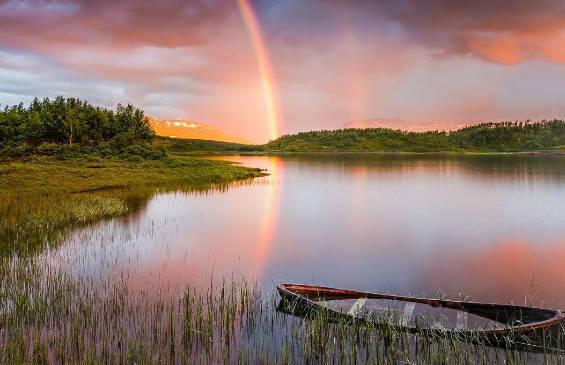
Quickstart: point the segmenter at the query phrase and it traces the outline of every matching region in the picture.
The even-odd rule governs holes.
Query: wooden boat
[[[490,345],[498,345],[511,343],[535,346],[539,345],[563,348],[565,332],[565,312],[558,310],[503,304],[467,302],[463,301],[433,299],[365,292],[317,286],[296,284],[281,284],[277,288],[282,300],[279,310],[301,316],[322,312],[329,320],[341,320],[392,326],[399,330],[414,333],[426,332],[436,335],[454,335],[459,338],[477,340]],[[551,344],[547,343],[547,339],[552,339]]]

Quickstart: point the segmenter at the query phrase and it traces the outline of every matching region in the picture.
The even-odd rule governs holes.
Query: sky
[[[376,120],[406,129],[445,128],[483,121],[565,118],[565,0],[388,0],[159,0],[59,0],[0,0],[0,104],[5,105],[31,101],[35,97],[78,96],[98,105],[113,106],[119,102],[130,102],[143,108],[147,114],[159,119],[189,119],[209,124],[227,133],[260,143],[283,134],[309,130],[342,128],[347,125],[364,125],[359,121]]]

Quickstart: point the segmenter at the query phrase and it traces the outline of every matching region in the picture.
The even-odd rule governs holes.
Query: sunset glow
[[[272,68],[267,48],[264,41],[260,26],[249,0],[238,0],[238,5],[242,18],[244,22],[254,49],[261,77],[264,99],[267,112],[267,119],[269,127],[270,139],[276,139],[279,134],[280,116],[278,102],[276,95],[276,80]]]
[[[374,125],[413,130],[447,129],[479,122],[565,118],[565,50],[565,8],[561,1],[456,2],[407,0],[402,2],[363,1],[240,0],[232,1],[197,0],[186,2],[167,0],[159,2],[124,0],[109,2],[101,0],[66,0],[59,2],[27,1],[0,1],[0,105],[29,104],[34,97],[81,96],[96,105],[107,107],[129,102],[141,107],[153,119],[193,121],[207,125],[233,140],[262,144],[281,135],[306,131],[336,129]]]

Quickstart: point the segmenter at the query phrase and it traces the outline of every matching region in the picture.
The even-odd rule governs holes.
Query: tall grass
[[[131,279],[137,272],[119,268],[112,276],[97,272],[117,267],[122,252],[102,249],[94,254],[100,263],[93,274],[87,258],[70,255],[67,263],[48,248],[58,246],[70,230],[107,218],[139,212],[153,195],[160,192],[180,190],[205,193],[211,188],[224,190],[226,180],[218,174],[186,184],[186,180],[167,180],[157,184],[139,184],[109,191],[91,186],[88,190],[71,194],[65,191],[24,193],[2,190],[0,196],[0,289],[0,364],[53,364],[57,363],[96,364],[165,364],[256,363],[263,364],[328,363],[355,364],[359,363],[392,364],[404,363],[463,364],[525,364],[533,362],[556,364],[565,361],[562,355],[548,352],[534,353],[489,347],[477,341],[469,342],[456,336],[414,335],[399,331],[394,325],[374,325],[360,321],[335,321],[322,311],[303,318],[279,311],[279,299],[272,286],[262,287],[256,282],[237,277],[217,278],[212,275],[205,281],[192,277],[182,278],[182,286],[137,287]],[[95,237],[102,246],[113,240],[124,243],[117,233],[110,230],[105,237]],[[85,255],[93,254],[86,247],[89,241],[79,234],[76,239]],[[249,172],[237,170],[234,176],[248,177]],[[153,227],[145,227],[147,234],[153,235]]]
[[[535,362],[558,364],[565,360],[560,354],[532,353],[488,347],[478,343],[470,343],[454,336],[414,335],[399,331],[392,325],[375,326],[359,321],[335,321],[321,311],[304,318],[293,316],[276,310],[278,298],[274,292],[261,290],[255,283],[235,278],[212,280],[205,284],[192,286],[188,281],[182,290],[164,289],[156,293],[135,289],[124,275],[113,279],[95,280],[86,276],[72,276],[35,258],[2,260],[0,282],[0,363],[20,364],[27,363],[159,363],[170,364],[193,363],[198,364],[221,363],[326,363],[355,364],[359,363],[392,364],[402,363],[465,364],[524,364]]]
[[[0,256],[31,254],[41,251],[44,247],[56,245],[69,229],[86,225],[105,219],[133,213],[143,207],[154,194],[167,191],[185,191],[200,192],[210,190],[224,189],[231,185],[250,182],[253,177],[264,175],[261,171],[234,165],[221,161],[213,161],[185,158],[177,158],[160,161],[146,161],[140,164],[133,164],[122,161],[87,162],[83,161],[57,161],[47,158],[38,158],[27,161],[14,160],[0,163],[0,247]]]

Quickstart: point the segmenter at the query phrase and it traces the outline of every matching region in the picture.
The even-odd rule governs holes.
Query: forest
[[[542,150],[552,150],[565,148],[565,120],[543,120],[535,122],[528,121],[520,122],[483,123],[448,132],[442,131],[413,132],[383,128],[327,130],[307,132],[284,136],[270,142],[263,146],[264,151],[297,152],[347,151],[358,152],[371,152],[375,151],[390,152],[512,152]]]
[[[137,156],[150,159],[158,159],[165,155],[164,149],[153,147],[153,142],[155,135],[143,110],[130,104],[124,105],[118,104],[115,110],[94,106],[86,101],[76,98],[65,98],[61,96],[52,99],[35,99],[26,108],[23,103],[16,105],[3,107],[0,111],[0,155],[19,156],[31,154],[54,155],[61,157],[83,154],[97,154],[103,157],[123,155],[124,156]]]
[[[119,104],[113,109],[94,106],[82,99],[59,97],[52,99],[36,99],[27,107],[22,104],[0,108],[0,155],[16,157],[34,154],[55,156],[64,158],[87,154],[103,157],[123,157],[129,159],[159,159],[165,157],[167,152],[176,153],[226,152],[233,153],[324,152],[511,152],[565,149],[565,120],[551,120],[515,122],[485,123],[470,126],[454,131],[441,131],[413,132],[383,128],[325,130],[286,135],[262,145],[246,145],[224,142],[162,138],[156,139],[148,118],[142,110],[130,104]]]

